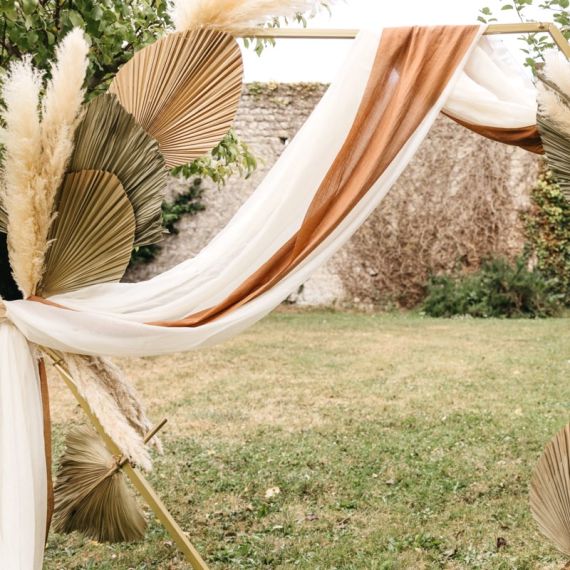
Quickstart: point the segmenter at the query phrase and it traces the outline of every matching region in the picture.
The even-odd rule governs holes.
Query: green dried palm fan
[[[146,521],[128,487],[123,474],[116,460],[93,431],[85,427],[79,427],[72,430],[66,439],[66,450],[60,463],[55,488],[54,530],[59,533],[69,533],[77,531],[94,540],[101,542],[131,542],[143,539],[146,528]]]
[[[38,293],[45,297],[80,289],[93,284],[120,281],[129,263],[134,242],[136,223],[132,205],[117,177],[107,172],[99,171],[82,171],[67,174],[58,197],[57,210],[58,214],[50,231],[51,246],[46,256],[45,271]]]
[[[87,105],[86,112],[76,131],[75,144],[68,171],[97,170],[109,172],[117,177],[124,189],[134,211],[136,223],[135,246],[147,245],[160,241],[164,234],[161,209],[168,172],[157,142],[137,123],[134,117],[123,108],[114,95],[105,94],[97,97]]]
[[[122,469],[128,460],[124,458],[117,459],[109,452],[101,440],[92,429],[85,427],[76,427],[67,435],[65,452],[60,462],[55,488],[54,530],[59,533],[69,533],[78,531],[90,538],[100,542],[131,542],[143,539],[147,524],[145,519],[129,489]],[[145,437],[145,443],[149,442],[167,422],[164,420]]]

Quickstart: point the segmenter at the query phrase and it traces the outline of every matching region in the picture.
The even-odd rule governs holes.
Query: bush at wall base
[[[430,278],[427,297],[422,307],[425,314],[432,317],[469,316],[479,318],[543,318],[559,315],[563,308],[562,296],[558,291],[556,279],[547,279],[538,271],[529,270],[527,261],[523,256],[512,263],[504,259],[487,260],[476,274],[438,276]]]

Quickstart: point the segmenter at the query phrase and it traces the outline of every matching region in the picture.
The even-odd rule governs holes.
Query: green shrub
[[[539,271],[529,271],[525,257],[521,257],[513,264],[503,259],[497,259],[486,261],[478,273],[467,275],[443,276],[432,277],[428,285],[428,294],[423,306],[424,313],[433,317],[449,317],[462,315],[483,318],[499,317],[514,318],[534,318],[555,316],[562,310],[561,295],[556,291],[557,285],[556,280],[545,278]]]
[[[531,195],[532,207],[523,217],[527,242],[527,255],[536,262],[536,268],[547,278],[557,280],[557,291],[563,296],[563,300],[566,306],[570,306],[570,202],[564,196],[551,173],[547,172],[541,176]]]

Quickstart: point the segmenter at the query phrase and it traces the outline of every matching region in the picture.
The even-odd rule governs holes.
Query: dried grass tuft
[[[121,443],[121,450],[128,459],[147,471],[151,470],[152,464],[148,449],[144,441],[144,435],[151,429],[151,424],[146,415],[144,409],[136,392],[127,382],[120,370],[109,361],[101,358],[65,354],[65,360],[80,393],[89,403],[93,411],[108,434],[114,440]],[[157,438],[154,442],[160,450],[160,443]]]
[[[230,32],[240,31],[257,25],[270,22],[276,17],[293,17],[297,12],[305,13],[317,10],[322,3],[318,0],[174,0],[172,15],[178,32],[205,27]]]
[[[42,276],[45,256],[48,248],[48,235],[53,218],[54,203],[72,151],[75,128],[80,115],[83,96],[82,86],[87,68],[88,45],[81,30],[73,30],[62,42],[57,51],[57,58],[51,70],[52,78],[47,85],[40,115],[40,93],[42,86],[41,76],[33,67],[29,58],[12,65],[3,92],[6,108],[3,117],[7,127],[3,136],[6,147],[2,201],[8,217],[8,242],[13,273],[24,298],[34,294]]]

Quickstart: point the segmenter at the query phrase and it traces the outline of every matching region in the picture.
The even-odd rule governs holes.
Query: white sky
[[[338,0],[332,11],[332,16],[325,12],[309,22],[309,27],[356,28],[377,28],[403,25],[422,24],[442,24],[473,23],[477,21],[479,9],[485,5],[495,8],[500,5],[499,0]],[[278,81],[283,82],[308,81],[329,82],[333,79],[351,44],[351,40],[280,40],[274,48],[268,47],[260,58],[250,49],[245,54],[246,81]],[[496,11],[501,22],[516,22],[516,15],[511,11]]]

